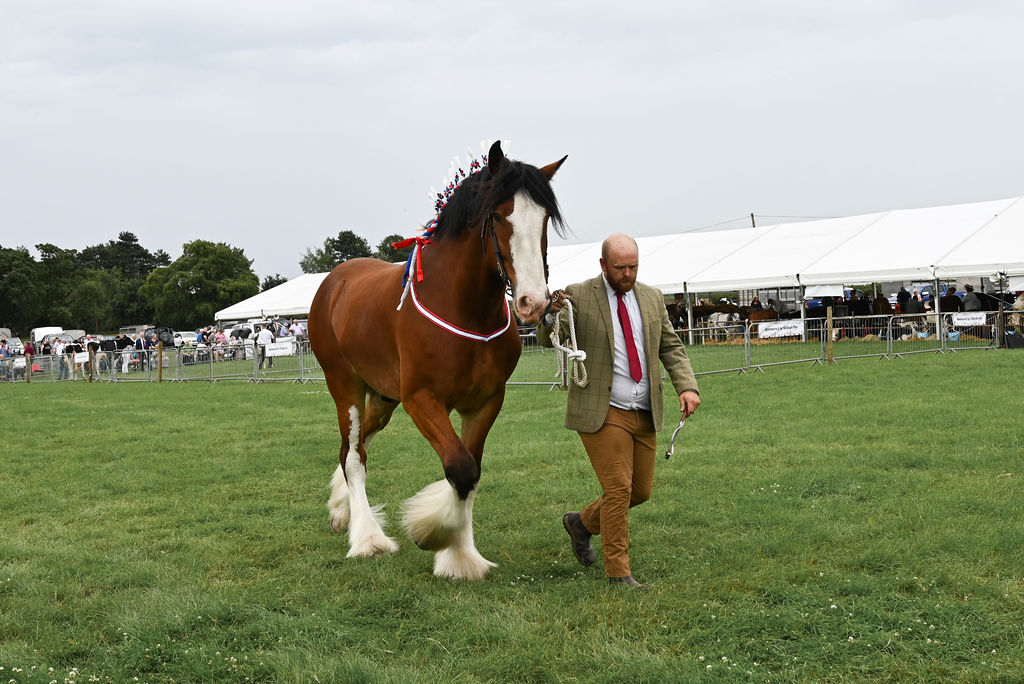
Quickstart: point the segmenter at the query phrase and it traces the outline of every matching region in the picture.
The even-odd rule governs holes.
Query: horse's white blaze
[[[439,577],[448,577],[456,579],[477,580],[484,578],[489,570],[497,565],[483,557],[476,548],[473,540],[472,512],[475,489],[468,496],[465,502],[461,503],[466,524],[455,537],[451,545],[437,552],[435,556],[434,574]]]
[[[515,304],[520,318],[527,319],[536,312],[539,316],[540,308],[546,303],[547,291],[543,262],[542,239],[546,215],[546,211],[531,199],[525,191],[521,190],[514,195],[514,209],[507,219],[513,228],[510,244],[511,260],[516,277]],[[530,303],[525,310],[521,304],[526,297]]]
[[[349,449],[345,461],[345,473],[347,477],[350,510],[349,533],[350,549],[346,557],[363,556],[373,556],[381,553],[397,551],[397,542],[385,535],[382,529],[384,519],[381,506],[371,508],[366,497],[366,469],[360,459],[357,448],[360,426],[358,409],[354,406],[349,409],[350,425]]]

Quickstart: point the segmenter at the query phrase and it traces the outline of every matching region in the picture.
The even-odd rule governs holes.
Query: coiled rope
[[[558,373],[559,377],[564,377],[569,364],[571,364],[573,381],[578,387],[583,388],[587,386],[589,381],[584,363],[586,359],[586,352],[578,348],[575,328],[572,302],[566,299],[565,306],[556,313],[554,323],[550,337],[553,346],[557,351]],[[563,311],[567,312],[567,325],[570,339],[569,346],[562,345],[560,338],[560,321]]]

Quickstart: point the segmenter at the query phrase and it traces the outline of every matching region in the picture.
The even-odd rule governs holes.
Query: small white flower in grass
[[[728,658],[724,656],[721,657],[722,662],[726,663],[728,662]]]
[[[856,639],[852,636],[849,636],[848,639],[849,642],[852,642]]]
[[[705,660],[705,656],[703,655],[702,655],[698,657],[698,659],[701,663],[702,662]]]
[[[707,670],[711,670],[712,669],[712,665],[710,664],[709,663],[706,667]],[[13,683],[13,680],[12,681]]]
[[[833,604],[830,605],[830,609],[837,609],[837,605],[833,603]]]

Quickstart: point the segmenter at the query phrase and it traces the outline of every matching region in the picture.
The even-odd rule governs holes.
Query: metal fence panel
[[[833,317],[833,359],[873,357],[888,357],[890,353],[889,336],[889,315],[872,315],[868,316],[855,316]]]
[[[893,316],[889,320],[890,355],[896,357],[906,354],[928,352],[932,353],[941,352],[943,347],[941,336],[937,334],[936,318],[935,314],[902,314]]]
[[[783,320],[748,323],[747,330],[748,360],[751,368],[761,368],[766,366],[796,363],[812,363],[821,362],[824,358],[824,322],[820,319],[783,319]]]

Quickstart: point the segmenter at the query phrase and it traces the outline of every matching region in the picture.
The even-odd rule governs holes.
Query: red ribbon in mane
[[[411,237],[398,242],[392,243],[392,247],[396,249],[402,249],[410,246],[415,245],[416,269],[416,280],[420,283],[423,279],[421,252],[422,245],[433,244],[428,232],[422,235]],[[406,277],[409,277],[407,272]]]

